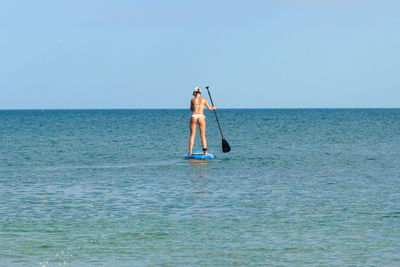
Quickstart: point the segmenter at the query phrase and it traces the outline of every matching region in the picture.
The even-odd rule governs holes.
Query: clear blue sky
[[[255,0],[243,1],[223,0],[183,1],[74,0],[62,1],[2,0],[0,4],[0,109],[39,108],[187,108],[194,86],[210,86],[215,104],[220,108],[353,107],[400,107],[400,0]]]

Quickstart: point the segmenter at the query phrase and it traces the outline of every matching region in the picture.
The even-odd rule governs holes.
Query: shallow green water
[[[187,151],[189,111],[183,110],[47,111],[0,111],[0,266],[152,266],[165,265],[230,266],[319,265],[400,266],[400,109],[356,110],[218,110],[223,132],[233,151],[225,155],[221,151],[221,139],[212,112],[207,113],[208,150],[218,156],[212,161],[190,161],[181,159]],[[196,138],[196,149],[201,150],[200,143]]]

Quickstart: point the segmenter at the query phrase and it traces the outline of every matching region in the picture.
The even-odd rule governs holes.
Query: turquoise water
[[[221,151],[221,140],[213,113],[206,113],[209,151],[217,156],[211,161],[188,161],[181,158],[187,152],[189,111],[184,110],[0,111],[0,266],[164,266],[185,265],[208,266],[285,266],[289,265],[360,266],[400,266],[400,109],[299,109],[283,110],[217,110],[225,137],[233,149],[225,155]],[[195,149],[200,150],[200,140],[196,139]]]

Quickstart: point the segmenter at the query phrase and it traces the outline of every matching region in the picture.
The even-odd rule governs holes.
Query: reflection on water
[[[208,166],[209,162],[209,160],[207,159],[186,159],[189,163],[191,167],[201,167]]]
[[[188,163],[189,161],[189,166],[192,167],[191,175],[198,178],[199,177],[209,178],[209,167],[210,163],[208,159],[187,159]]]

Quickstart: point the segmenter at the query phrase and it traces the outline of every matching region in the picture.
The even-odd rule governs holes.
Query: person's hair
[[[201,94],[201,92],[195,91],[193,93],[194,96],[197,96],[197,94]]]

